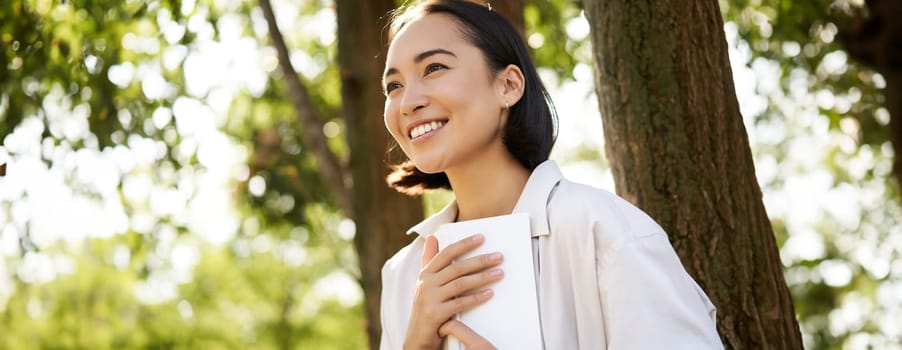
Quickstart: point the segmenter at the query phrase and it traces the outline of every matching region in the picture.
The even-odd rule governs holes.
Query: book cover
[[[538,303],[532,252],[531,234],[528,214],[524,213],[513,214],[461,222],[451,223],[441,226],[435,235],[438,240],[440,250],[457,241],[478,233],[484,234],[485,239],[482,245],[457,259],[462,259],[487,253],[500,252],[505,256],[503,262],[498,266],[505,274],[503,279],[486,287],[493,289],[494,295],[490,300],[470,310],[457,315],[458,319],[492,343],[497,349],[541,349],[542,345]],[[446,349],[459,350],[465,349],[455,337],[449,336],[446,340]]]

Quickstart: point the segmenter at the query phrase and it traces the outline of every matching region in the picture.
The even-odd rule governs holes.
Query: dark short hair
[[[521,99],[510,108],[508,119],[503,131],[503,142],[509,152],[527,169],[531,171],[548,158],[556,138],[557,128],[557,117],[551,98],[540,79],[527,47],[520,33],[501,15],[485,6],[466,0],[429,0],[400,12],[394,12],[389,32],[389,41],[408,23],[429,14],[448,14],[456,21],[467,40],[481,51],[492,73],[496,73],[513,64],[521,70],[525,79],[524,93]],[[452,188],[445,172],[430,174],[421,171],[409,160],[389,167],[393,170],[387,177],[388,186],[408,195],[418,195],[427,189]]]

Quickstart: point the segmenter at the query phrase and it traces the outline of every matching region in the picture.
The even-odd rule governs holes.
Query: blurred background
[[[292,101],[266,14],[257,0],[4,0],[0,6],[0,164],[7,164],[0,182],[0,348],[252,348],[359,349],[367,347],[364,286],[355,239],[358,229],[305,140],[305,124]],[[720,0],[736,89],[754,155],[757,175],[774,230],[806,346],[811,349],[902,349],[902,202],[893,164],[888,102],[901,99],[886,90],[886,64],[867,60],[848,33],[873,29],[863,20],[879,1],[848,0],[797,2],[773,0]],[[594,90],[588,24],[578,2],[530,0],[524,8],[525,34],[560,114],[560,132],[553,155],[569,178],[614,191],[614,184],[605,159],[601,120]],[[287,48],[287,55],[307,91],[329,149],[343,165],[349,158],[336,40],[341,23],[331,0],[272,0],[274,20]],[[438,211],[452,196],[439,191],[423,197],[423,215]]]

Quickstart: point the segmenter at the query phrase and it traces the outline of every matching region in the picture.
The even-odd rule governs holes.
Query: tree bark
[[[260,0],[260,5],[267,22],[270,36],[277,51],[278,62],[283,72],[289,96],[297,112],[303,128],[303,138],[307,147],[312,150],[324,180],[338,204],[347,215],[352,216],[353,212],[346,173],[337,157],[328,147],[321,117],[314,107],[306,87],[301,82],[290,60],[288,50],[275,19],[270,0]]]
[[[718,309],[718,331],[727,349],[802,349],[802,342],[789,292],[784,279],[774,234],[764,208],[745,129],[735,93],[718,1],[635,2],[623,0],[584,0],[585,12],[590,23],[595,64],[595,82],[603,121],[607,156],[611,162],[618,194],[645,210],[664,227],[685,267],[706,291]]]
[[[840,33],[842,44],[851,57],[858,61],[874,68],[884,77],[886,84],[883,92],[887,109],[890,115],[889,129],[889,136],[895,154],[894,159],[893,172],[898,184],[902,189],[902,21],[896,20],[895,15],[902,13],[902,1],[892,0],[870,0],[865,2],[867,10],[867,16],[858,16],[853,18],[851,25]]]
[[[421,199],[404,196],[388,187],[384,179],[387,174],[386,150],[390,142],[389,135],[385,129],[383,115],[384,96],[381,91],[381,78],[387,46],[386,15],[395,6],[392,0],[353,1],[349,0],[337,0],[336,5],[338,28],[338,54],[342,83],[343,113],[346,122],[348,143],[350,150],[350,169],[354,183],[352,194],[357,232],[354,239],[361,270],[361,285],[364,291],[367,322],[366,328],[371,348],[378,349],[381,332],[380,313],[381,267],[388,258],[413,239],[405,234],[406,230],[422,219],[423,208]]]

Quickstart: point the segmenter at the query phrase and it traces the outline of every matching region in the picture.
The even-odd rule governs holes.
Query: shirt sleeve
[[[380,350],[390,350],[394,349],[389,340],[386,333],[383,328],[383,330],[381,334],[380,346]]]
[[[386,283],[387,269],[388,263],[382,267],[382,284],[383,286],[380,298],[380,319],[381,325],[380,350],[389,350],[400,349],[400,347],[393,344],[388,334],[387,327],[389,326],[386,317],[386,309],[392,307],[388,301],[388,284]]]
[[[714,307],[704,293],[684,269],[673,249],[665,233],[661,232],[640,236],[622,237],[622,241],[612,245],[598,243],[606,241],[598,237],[600,229],[596,226],[593,230],[596,237],[596,271],[608,349],[724,349],[717,332]]]
[[[391,350],[395,349],[390,341],[387,333],[384,327],[384,323],[383,321],[383,326],[381,334],[380,345],[379,349],[382,350]]]

